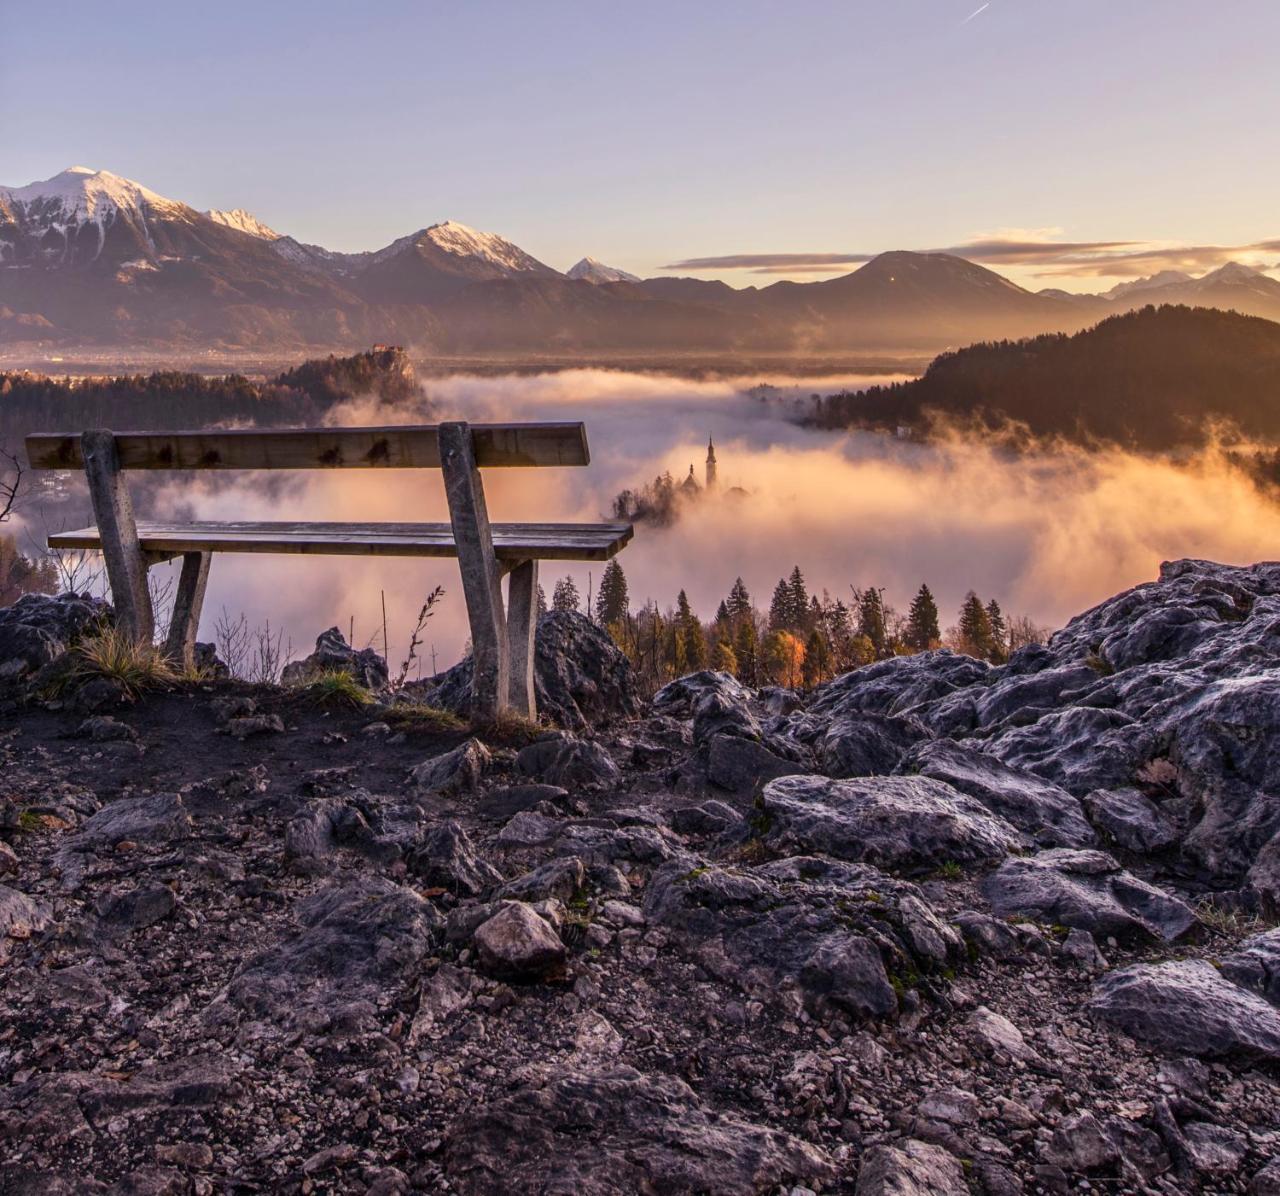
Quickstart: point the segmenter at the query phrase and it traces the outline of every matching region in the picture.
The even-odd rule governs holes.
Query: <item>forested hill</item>
[[[1061,436],[1084,443],[1111,442],[1135,449],[1156,451],[1204,444],[1214,424],[1229,421],[1246,437],[1280,445],[1280,324],[1231,312],[1181,306],[1149,307],[1112,318],[1076,335],[1052,334],[1014,342],[982,343],[938,357],[919,380],[829,397],[818,406],[814,420],[825,427],[909,428],[913,434],[927,434],[940,417],[993,429],[1011,419],[1026,425],[1035,436]]]
[[[0,373],[0,444],[16,447],[29,432],[109,427],[118,430],[144,428],[165,430],[226,424],[249,424],[263,426],[305,425],[322,422],[326,412],[342,400],[369,395],[385,403],[403,402],[420,393],[407,355],[396,347],[379,347],[366,353],[312,360],[267,381],[254,381],[237,374],[217,377],[171,371],[106,378],[64,380],[26,372]]]

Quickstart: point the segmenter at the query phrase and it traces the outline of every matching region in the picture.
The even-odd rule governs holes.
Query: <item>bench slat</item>
[[[216,552],[445,557],[457,556],[451,525],[444,523],[328,523],[243,521],[174,523],[140,521],[136,527],[143,551],[169,553]],[[494,551],[499,560],[514,562],[529,559],[603,561],[615,556],[632,538],[633,528],[626,524],[506,524],[492,524]],[[49,548],[71,550],[101,548],[97,527],[51,534],[48,539]]]
[[[121,469],[205,469],[440,468],[437,428],[432,425],[384,427],[261,429],[161,432],[124,432],[114,434]],[[477,465],[482,468],[536,466],[584,466],[590,463],[584,423],[578,422],[471,425]],[[84,466],[79,433],[37,433],[26,437],[27,457],[33,469],[74,470]]]

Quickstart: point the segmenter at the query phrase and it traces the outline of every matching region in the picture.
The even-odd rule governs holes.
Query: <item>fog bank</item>
[[[607,515],[614,494],[669,470],[679,481],[693,463],[700,482],[708,435],[715,437],[721,493],[691,505],[669,530],[640,526],[622,557],[634,608],[651,598],[666,608],[682,587],[705,620],[740,574],[760,607],[766,607],[775,581],[798,563],[812,588],[848,598],[850,586],[884,586],[888,602],[903,608],[923,580],[936,592],[945,622],[951,622],[967,589],[1054,626],[1120,589],[1154,577],[1162,560],[1187,555],[1243,564],[1269,555],[1280,534],[1280,510],[1212,451],[1184,462],[1067,448],[1021,457],[958,437],[925,447],[864,433],[834,434],[803,429],[784,417],[792,401],[885,378],[804,379],[784,385],[785,402],[767,404],[743,394],[745,384],[582,369],[527,377],[454,377],[427,384],[435,414],[474,420],[584,419],[593,459],[589,468],[488,470],[485,479],[492,519],[594,521]],[[357,641],[381,643],[381,591],[385,591],[393,668],[402,655],[422,596],[438,582],[448,595],[428,634],[442,668],[457,658],[467,637],[465,613],[454,562],[358,557],[317,558],[221,555],[214,561],[201,636],[209,637],[221,606],[286,630],[303,653],[321,629],[354,620]],[[269,493],[252,474],[212,486],[207,475],[175,475],[161,493],[158,514],[220,519],[448,520],[438,472],[354,471],[276,475]],[[389,412],[353,402],[338,412],[341,423],[421,419],[422,412]],[[542,565],[548,596],[557,576],[571,572],[585,597],[602,567]]]

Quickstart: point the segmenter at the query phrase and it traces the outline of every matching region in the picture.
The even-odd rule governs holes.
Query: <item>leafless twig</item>
[[[419,613],[415,627],[411,637],[408,652],[398,675],[392,683],[392,689],[403,688],[413,663],[417,656],[417,651],[422,642],[422,634],[429,620],[433,616],[435,606],[443,599],[445,591],[439,584],[427,597]]]

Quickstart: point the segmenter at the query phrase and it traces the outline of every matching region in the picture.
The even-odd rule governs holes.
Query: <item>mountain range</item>
[[[1120,285],[1104,296],[1028,290],[991,271],[952,254],[885,252],[850,274],[829,280],[737,289],[718,282],[672,277],[643,279],[586,257],[565,272],[558,271],[497,234],[480,232],[453,221],[431,224],[372,252],[340,253],[280,234],[243,209],[200,211],[112,173],[74,166],[49,180],[0,190],[0,344],[32,343],[264,349],[333,348],[394,341],[426,354],[557,354],[619,352],[935,351],[974,341],[1078,330],[1111,313],[1146,304],[1188,303],[1280,318],[1280,282],[1235,263],[1198,279],[1175,271]]]

